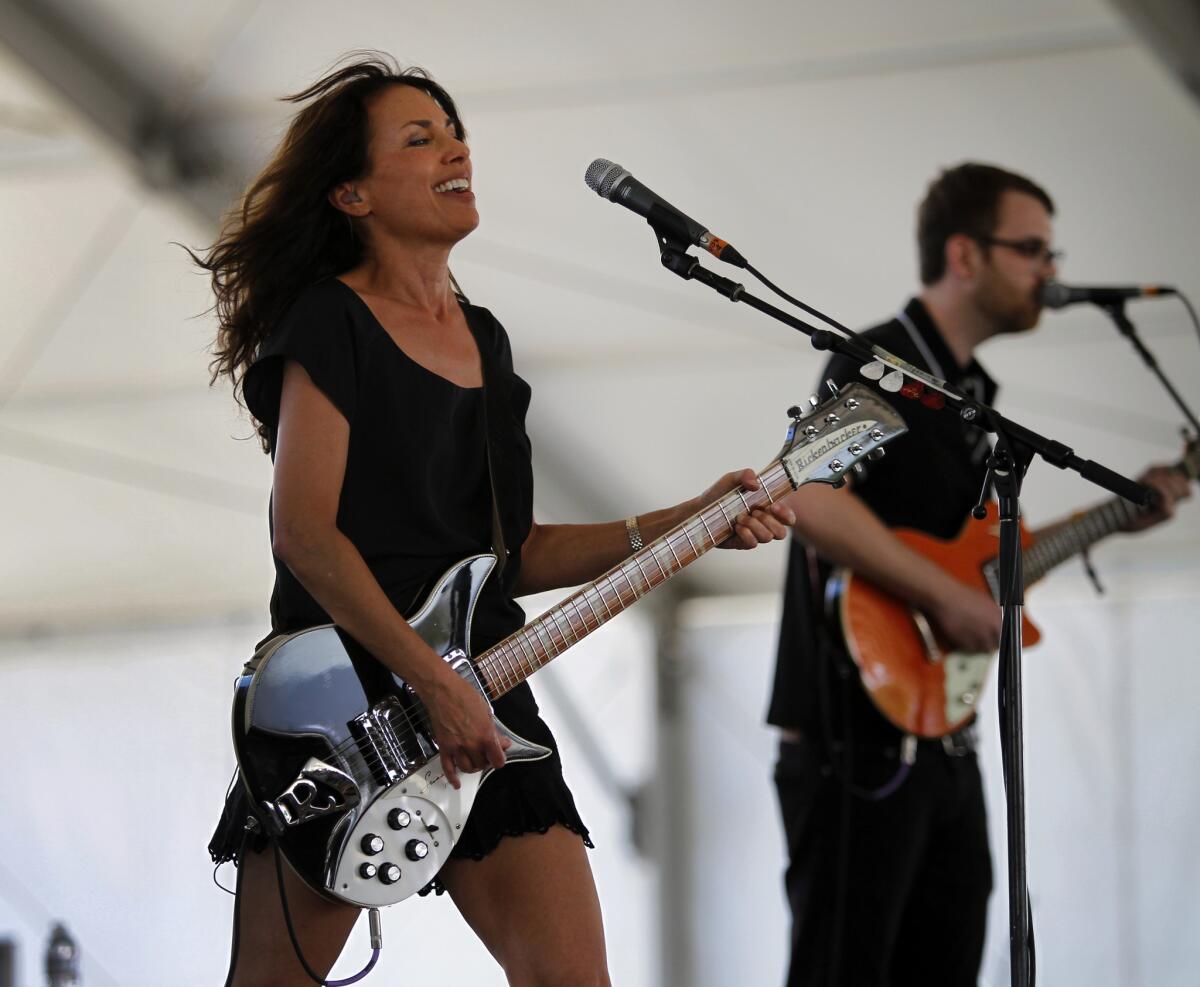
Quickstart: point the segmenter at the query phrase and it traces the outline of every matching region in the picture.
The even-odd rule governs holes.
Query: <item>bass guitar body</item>
[[[876,585],[846,569],[837,570],[827,586],[827,603],[836,610],[847,649],[859,672],[863,686],[877,709],[898,728],[921,737],[937,738],[963,728],[974,715],[995,654],[952,651],[922,614]],[[948,541],[903,528],[893,532],[904,544],[932,561],[961,582],[998,598],[999,529],[995,505],[990,503],[985,520],[970,519],[956,538]],[[1023,617],[1023,642],[1027,646],[1037,643],[1041,635],[1033,623]],[[1022,548],[1033,543],[1030,535],[1021,528]]]
[[[461,787],[455,790],[445,778],[424,708],[408,686],[382,666],[336,626],[327,625],[276,638],[266,644],[236,685],[233,712],[234,745],[242,779],[259,822],[277,842],[286,860],[310,886],[333,899],[362,907],[377,907],[397,902],[424,888],[441,868],[459,837],[478,790],[494,770],[460,774]],[[475,601],[496,560],[491,554],[465,558],[443,575],[409,624],[459,673],[483,692],[467,650]],[[506,752],[506,763],[545,758],[550,750],[519,738],[496,720],[499,731],[513,742]]]

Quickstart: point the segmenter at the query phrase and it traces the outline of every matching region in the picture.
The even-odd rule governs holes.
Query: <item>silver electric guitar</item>
[[[338,627],[328,624],[270,640],[254,657],[234,687],[233,736],[240,772],[258,823],[276,841],[287,861],[312,888],[332,899],[364,908],[398,903],[426,886],[446,861],[461,832],[477,792],[493,770],[461,775],[457,791],[445,779],[426,710],[415,693]],[[813,481],[839,485],[862,457],[883,455],[883,445],[907,430],[891,406],[856,382],[805,415],[795,408],[782,452],[759,476],[760,490],[727,494],[479,656],[467,653],[474,604],[496,561],[489,553],[466,558],[442,575],[409,622],[424,640],[488,700],[494,700],[732,534],[735,518]],[[497,729],[511,740],[505,768],[548,756],[550,751],[510,733],[497,719]]]

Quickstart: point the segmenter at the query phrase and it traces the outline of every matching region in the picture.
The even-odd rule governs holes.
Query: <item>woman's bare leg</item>
[[[438,875],[463,916],[503,968],[512,987],[609,987],[601,910],[582,838],[561,826],[554,826],[546,833],[504,838],[482,861],[451,860]]]
[[[286,928],[280,897],[273,848],[259,853],[245,852],[238,874],[238,904],[235,914],[237,946],[226,987],[302,987],[313,983],[299,962]],[[281,860],[284,885],[293,928],[308,965],[324,979],[340,954],[360,912],[356,907],[328,901],[315,893]]]

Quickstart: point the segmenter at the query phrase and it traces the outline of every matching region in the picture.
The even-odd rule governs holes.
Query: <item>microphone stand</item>
[[[1134,325],[1125,313],[1125,302],[1123,300],[1099,305],[1110,316],[1119,332],[1128,339],[1145,364],[1158,378],[1168,393],[1183,413],[1196,433],[1200,435],[1200,422],[1162,371],[1156,359],[1137,334]]]
[[[1032,916],[1028,888],[1025,819],[1022,685],[1022,641],[1023,580],[1019,497],[1023,480],[1034,455],[1033,447],[1012,439],[991,409],[982,409],[986,429],[997,436],[974,517],[981,519],[987,515],[983,505],[991,479],[997,494],[999,525],[999,604],[1003,612],[998,675],[998,705],[1007,823],[1010,953],[1011,983],[1023,987],[1034,983],[1035,957]]]
[[[944,381],[928,376],[947,397],[946,409],[956,405],[961,419],[996,435],[995,447],[987,468],[997,490],[1000,521],[1000,603],[1003,614],[1000,654],[1000,716],[1007,808],[1011,982],[1014,987],[1031,987],[1034,974],[1034,952],[1027,880],[1021,687],[1023,579],[1019,527],[1021,482],[1035,454],[1059,469],[1072,469],[1091,482],[1138,505],[1148,504],[1152,493],[1148,488],[1095,462],[1081,459],[1068,447],[1004,417],[990,407],[966,397]],[[908,370],[856,341],[815,327],[748,293],[743,285],[710,272],[686,252],[690,242],[677,223],[666,213],[648,219],[659,240],[662,264],[683,279],[699,281],[735,303],[739,301],[807,335],[814,348],[842,353],[864,366],[876,362]]]

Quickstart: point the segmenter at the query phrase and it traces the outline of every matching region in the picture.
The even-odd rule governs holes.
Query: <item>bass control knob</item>
[[[363,852],[369,855],[374,855],[380,853],[384,848],[384,841],[380,836],[373,834],[367,834],[362,840],[360,845]]]
[[[383,884],[390,885],[396,883],[401,879],[401,870],[399,866],[393,863],[386,863],[381,868],[379,874],[379,878]]]
[[[364,862],[359,869],[359,876],[365,879],[371,879],[375,877],[377,873],[377,869],[375,865],[369,862]]]
[[[405,828],[410,825],[411,821],[410,815],[406,810],[399,808],[395,808],[390,811],[387,817],[387,821],[390,827],[395,830],[399,830]]]
[[[426,843],[420,840],[412,839],[406,845],[405,851],[406,855],[410,860],[417,861],[425,858],[428,854],[428,847]]]

